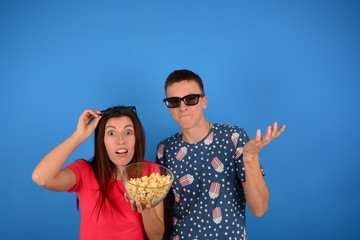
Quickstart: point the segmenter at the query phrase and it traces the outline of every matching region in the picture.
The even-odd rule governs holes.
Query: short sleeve
[[[238,178],[241,182],[245,182],[246,181],[245,170],[243,160],[243,148],[245,145],[249,140],[249,138],[245,130],[241,128],[239,128],[239,130],[233,133],[232,136],[232,142],[233,140],[234,144],[237,143],[236,145],[235,154],[235,159],[237,172],[237,176]]]
[[[156,163],[160,165],[164,165],[165,164],[164,161],[164,151],[165,145],[163,143],[159,143],[161,144],[158,144],[156,156]]]
[[[78,160],[66,166],[65,168],[67,168],[71,170],[75,173],[76,179],[76,183],[73,188],[72,188],[66,191],[70,193],[73,192],[78,192],[81,187],[83,179],[85,178],[86,174],[87,171],[91,170],[91,167],[89,163],[85,160]]]

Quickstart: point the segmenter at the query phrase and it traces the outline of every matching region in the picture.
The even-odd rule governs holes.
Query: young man
[[[173,225],[170,235],[171,239],[246,239],[245,208],[247,203],[251,212],[258,217],[264,216],[268,208],[269,191],[263,176],[263,171],[260,164],[258,154],[261,149],[278,136],[286,129],[283,125],[279,130],[276,121],[272,127],[268,126],[266,134],[262,137],[260,130],[257,130],[256,137],[250,141],[246,132],[240,127],[221,124],[211,123],[205,119],[203,111],[208,103],[201,78],[190,70],[177,70],[169,75],[165,84],[166,97],[164,101],[174,119],[180,127],[182,131],[164,140],[158,145],[157,156],[157,162],[167,167],[173,172],[175,177],[172,187],[174,195],[173,218]]]

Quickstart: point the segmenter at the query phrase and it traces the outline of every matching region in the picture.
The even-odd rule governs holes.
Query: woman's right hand
[[[76,177],[74,172],[69,169],[63,167],[66,161],[76,148],[88,138],[94,131],[101,118],[101,111],[85,110],[79,118],[77,129],[73,134],[47,154],[40,162],[34,170],[32,176],[34,182],[47,189],[54,191],[65,191],[73,187],[76,183]]]
[[[79,136],[83,138],[83,140],[86,140],[94,131],[101,118],[101,113],[100,111],[92,110],[85,110],[81,115],[78,122],[77,129],[75,133]]]

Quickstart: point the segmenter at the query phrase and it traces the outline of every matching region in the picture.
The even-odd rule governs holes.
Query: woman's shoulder
[[[72,163],[68,165],[75,165],[86,166],[90,166],[90,162],[88,160],[82,159],[78,159],[76,160]]]
[[[88,170],[91,170],[92,168],[90,162],[86,160],[82,159],[79,159],[75,161],[66,166],[66,168],[70,168],[72,170],[86,170],[84,171]]]

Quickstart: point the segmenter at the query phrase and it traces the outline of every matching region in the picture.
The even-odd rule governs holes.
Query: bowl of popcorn
[[[157,164],[153,162],[141,162],[137,163],[133,163],[128,165],[122,169],[121,174],[122,179],[126,192],[133,200],[145,205],[149,204],[153,207],[160,203],[165,197],[168,193],[174,179],[173,173],[167,168],[163,166]]]

